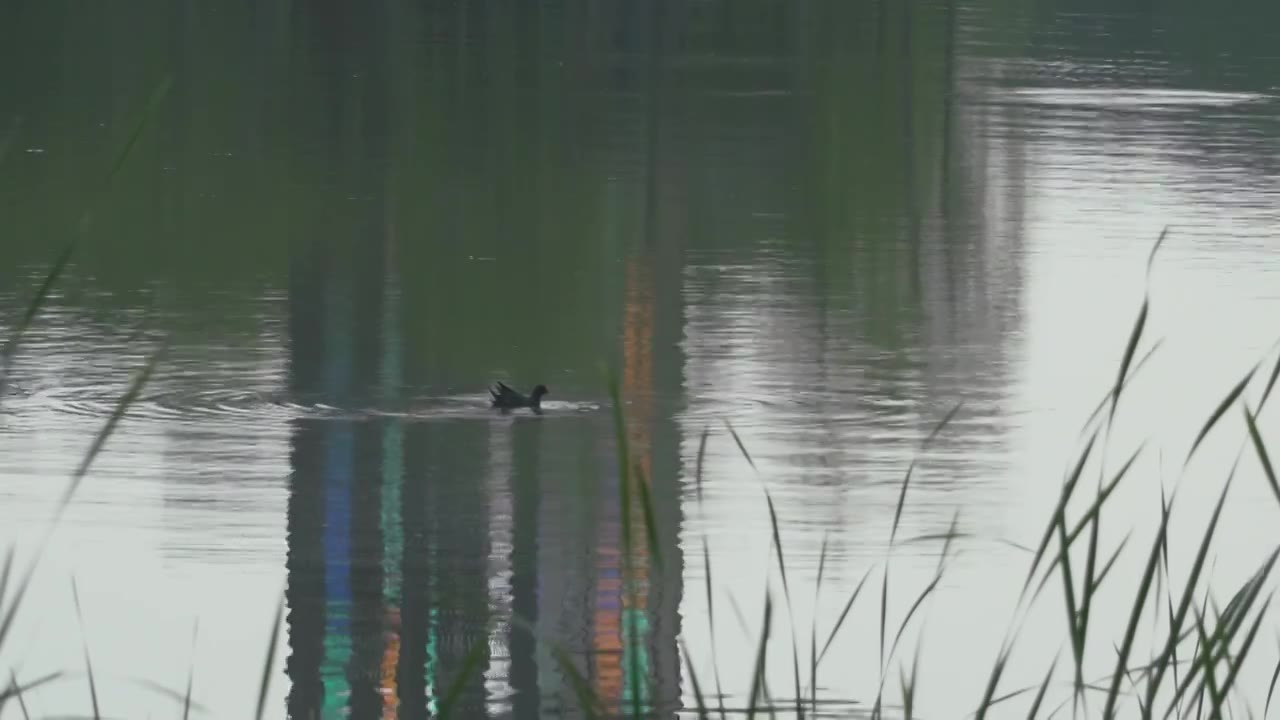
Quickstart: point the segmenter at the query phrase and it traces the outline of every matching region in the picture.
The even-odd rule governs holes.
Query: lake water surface
[[[1146,443],[1101,523],[1107,555],[1134,531],[1097,601],[1088,665],[1109,677],[1165,492],[1177,489],[1169,562],[1186,571],[1211,508],[1238,458],[1209,573],[1221,606],[1278,544],[1277,504],[1234,404],[1184,469],[1190,444],[1220,399],[1260,360],[1243,400],[1256,409],[1280,338],[1280,16],[1272,4],[985,0],[909,2],[726,0],[366,3],[170,3],[151,0],[127,6],[21,2],[0,32],[0,325],[8,333],[65,243],[80,243],[17,354],[0,406],[0,541],[16,547],[19,574],[42,547],[42,560],[0,659],[22,681],[63,669],[70,674],[24,697],[33,717],[92,715],[86,646],[103,717],[177,715],[189,678],[206,717],[245,717],[254,710],[277,605],[283,609],[267,717],[428,717],[456,684],[459,716],[532,718],[581,712],[565,657],[610,714],[639,703],[661,717],[693,716],[695,697],[682,642],[703,690],[734,710],[747,707],[768,588],[774,609],[765,684],[783,716],[795,712],[794,637],[803,694],[809,695],[811,633],[819,650],[860,579],[867,583],[817,673],[818,715],[866,717],[883,686],[886,716],[904,716],[900,676],[919,657],[915,715],[959,718],[977,707],[1003,639],[1019,630],[1001,693],[1037,684],[1058,657],[1052,703],[1072,697],[1062,591],[1051,584],[1022,622],[1017,597],[1090,415],[1114,381],[1145,292],[1152,303],[1137,355],[1160,343],[1134,377],[1082,483],[1088,495]],[[655,537],[632,512],[637,593],[626,592],[618,445],[604,368],[619,381],[634,474],[648,482]],[[138,372],[163,342],[167,350],[48,537],[66,482]],[[1260,711],[1278,654],[1270,618],[1239,680],[1239,703]],[[551,387],[542,415],[490,411],[485,387],[494,380]],[[886,646],[942,563],[942,580],[915,612],[892,657]],[[1259,415],[1260,435],[1280,441],[1280,409]],[[779,571],[766,492],[776,510],[786,574]],[[138,141],[114,178],[111,163],[139,126]],[[1030,693],[997,708],[1025,718]],[[148,98],[167,75],[173,83],[147,116]],[[922,450],[931,429],[958,406],[950,423]],[[902,479],[916,459],[900,516]]]

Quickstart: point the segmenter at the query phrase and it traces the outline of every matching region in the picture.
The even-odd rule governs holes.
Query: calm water
[[[1173,563],[1184,568],[1246,435],[1233,410],[1184,473],[1181,459],[1207,414],[1280,335],[1280,16],[1271,4],[1040,2],[554,1],[500,9],[490,3],[168,3],[155,0],[122,7],[21,1],[0,30],[0,307],[11,328],[48,265],[92,210],[79,250],[25,343],[0,405],[0,535],[26,563],[43,538],[67,479],[147,356],[165,339],[170,348],[53,533],[0,667],[28,680],[62,668],[73,674],[26,697],[32,715],[88,714],[82,645],[86,641],[106,717],[177,714],[190,669],[207,717],[244,717],[254,708],[276,602],[285,606],[268,717],[423,717],[435,710],[475,646],[483,649],[459,696],[463,718],[575,715],[577,696],[550,648],[561,647],[610,710],[639,701],[669,717],[694,700],[677,641],[685,642],[705,691],[717,666],[729,708],[746,706],[766,586],[776,602],[767,684],[775,701],[792,704],[791,635],[806,658],[813,621],[822,642],[859,579],[872,578],[819,671],[818,694],[831,718],[869,713],[880,681],[879,593],[902,476],[918,456],[890,563],[890,632],[933,576],[951,523],[960,532],[937,593],[923,605],[885,669],[888,714],[900,714],[899,668],[920,655],[917,713],[954,718],[975,707],[1012,616],[1029,557],[1079,445],[1079,429],[1111,382],[1142,299],[1146,257],[1163,226],[1172,227],[1150,276],[1151,313],[1142,350],[1163,339],[1126,396],[1106,452],[1106,474],[1147,442],[1103,529],[1107,549],[1138,528],[1102,597],[1089,655],[1107,675],[1164,488],[1181,480]],[[1275,502],[1252,453],[1242,455],[1212,568],[1224,600],[1277,543]],[[619,473],[603,363],[618,373],[635,466],[650,480],[658,539],[638,552],[639,594],[623,592]],[[1024,624],[1003,690],[1037,683],[1056,655],[1069,665],[1061,598],[1052,589]],[[490,412],[484,388],[494,379],[552,388],[544,414]],[[1258,710],[1277,653],[1267,624],[1240,683]],[[165,72],[175,79],[114,184],[103,181]],[[771,549],[766,489],[776,505],[787,567],[788,603]],[[923,455],[919,443],[958,402],[961,411]],[[710,633],[704,547],[711,562],[715,627]],[[648,677],[636,699],[624,676],[638,665]],[[1263,435],[1280,439],[1275,409],[1260,418]],[[694,480],[704,431],[702,486]],[[1004,707],[1025,716],[1027,696]]]

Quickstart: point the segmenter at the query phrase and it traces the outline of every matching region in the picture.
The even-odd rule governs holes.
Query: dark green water
[[[712,684],[703,543],[714,567],[717,657],[730,707],[745,706],[766,580],[782,602],[763,487],[779,508],[797,634],[807,655],[809,619],[828,629],[858,579],[884,559],[901,477],[931,426],[960,402],[961,413],[923,459],[898,533],[909,538],[943,533],[957,516],[964,550],[926,628],[922,705],[936,718],[976,704],[1026,566],[1008,541],[1034,545],[1080,425],[1110,382],[1139,303],[1146,255],[1163,226],[1174,226],[1152,283],[1152,334],[1166,338],[1111,453],[1148,438],[1176,455],[1223,393],[1275,340],[1280,294],[1275,262],[1280,199],[1280,13],[1269,3],[927,0],[920,2],[733,0],[358,3],[12,2],[0,41],[0,305],[10,328],[53,258],[75,236],[81,243],[24,347],[0,408],[0,538],[32,552],[67,476],[137,369],[162,339],[171,347],[60,526],[1,666],[27,676],[82,664],[67,576],[76,576],[106,716],[162,714],[179,705],[131,679],[141,676],[181,692],[193,663],[197,696],[215,717],[243,716],[253,708],[274,602],[283,588],[285,612],[270,717],[424,717],[433,712],[475,646],[483,649],[459,696],[462,718],[575,715],[577,696],[550,648],[561,647],[611,713],[637,702],[668,718],[693,702],[677,639],[687,642],[705,690]],[[616,446],[602,366],[618,374],[635,465],[650,482],[658,539],[641,551],[637,601],[621,589],[622,522]],[[818,691],[831,718],[868,712],[879,680],[875,603],[865,604],[823,666]],[[1245,572],[1254,549],[1277,540],[1258,500],[1270,497],[1250,466],[1220,572]],[[941,543],[918,542],[895,551],[895,617],[933,573]],[[543,415],[492,413],[484,389],[493,379],[551,388]],[[33,698],[42,713],[85,714],[89,693],[74,680]],[[789,634],[778,635],[769,674],[773,698],[792,703]],[[113,183],[110,169],[165,77],[173,80]],[[1057,649],[1047,638],[1024,668],[1035,683]],[[1141,468],[1149,492],[1169,475],[1153,453]],[[694,483],[703,429],[709,429],[701,493]],[[1236,435],[1206,452],[1229,465]],[[638,699],[624,677],[634,666],[645,676]],[[740,433],[754,467],[731,440],[725,419]],[[824,591],[811,597],[824,544]]]

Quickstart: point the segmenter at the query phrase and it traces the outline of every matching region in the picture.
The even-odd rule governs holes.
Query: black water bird
[[[540,411],[541,398],[549,392],[546,386],[542,384],[537,385],[527,397],[500,381],[489,391],[492,399],[491,407],[500,408],[506,410],[526,407],[532,409],[536,412]]]

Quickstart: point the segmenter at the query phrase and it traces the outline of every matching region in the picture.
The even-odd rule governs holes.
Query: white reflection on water
[[[512,471],[511,424],[495,422],[490,441],[487,488],[489,535],[488,567],[489,611],[491,622],[489,637],[490,656],[489,666],[485,673],[486,704],[489,712],[499,715],[509,711],[514,690],[510,682],[511,657],[507,641],[511,629],[512,609],[512,554],[514,550],[514,535],[513,526],[514,510],[510,487]]]
[[[949,327],[951,335],[918,352],[926,338],[910,337],[898,351],[863,337],[851,303],[816,304],[812,263],[779,261],[764,247],[749,261],[692,256],[685,278],[688,411],[682,416],[682,454],[690,483],[703,428],[715,431],[705,458],[705,504],[690,512],[683,542],[692,549],[709,542],[720,602],[735,596],[753,618],[768,577],[780,604],[782,587],[771,557],[762,485],[771,490],[783,525],[792,606],[804,656],[816,608],[820,644],[853,585],[869,570],[875,586],[851,617],[819,684],[836,697],[874,698],[878,677],[878,576],[902,479],[922,437],[950,404],[966,402],[960,416],[915,474],[899,534],[907,536],[942,533],[955,516],[964,535],[939,597],[925,609],[923,713],[946,717],[975,704],[1011,619],[1028,558],[1006,542],[1035,545],[1074,453],[1082,425],[1111,383],[1142,299],[1146,260],[1163,227],[1171,229],[1152,274],[1147,344],[1161,338],[1162,346],[1127,393],[1106,450],[1108,474],[1144,441],[1148,444],[1128,486],[1114,500],[1104,538],[1114,546],[1123,530],[1151,531],[1161,491],[1181,481],[1175,524],[1190,529],[1172,542],[1191,554],[1204,520],[1245,440],[1238,412],[1230,413],[1183,476],[1178,471],[1194,435],[1231,386],[1274,347],[1280,314],[1280,265],[1274,262],[1280,216],[1278,169],[1257,161],[1260,149],[1249,129],[1267,110],[1259,93],[1099,88],[996,88],[1006,69],[993,63],[967,70],[993,89],[967,88],[957,125],[980,138],[964,170],[987,194],[977,235],[980,253],[1004,262],[971,266],[973,287],[1018,283],[1012,301],[984,307],[999,319],[934,317],[953,308],[925,302],[926,327]],[[1273,503],[1254,458],[1245,454],[1227,507],[1233,521],[1220,531],[1214,578],[1227,596],[1275,544]],[[1051,593],[1021,629],[1021,653],[1002,687],[1037,684],[1063,640],[1060,600]],[[932,576],[939,543],[902,547],[893,558],[890,628]],[[754,660],[755,638],[717,628],[719,669],[743,698]],[[705,596],[686,592],[681,611],[704,678],[711,668]],[[789,628],[776,644],[769,679],[774,688],[791,686]],[[1125,602],[1104,602],[1093,621],[1119,638],[1129,609]],[[1119,564],[1114,583],[1130,588],[1146,551],[1145,540]],[[1247,688],[1265,688],[1275,652],[1267,647],[1252,662]],[[759,469],[758,478],[719,422],[731,418]],[[829,542],[824,595],[815,602],[812,589],[822,544]],[[1105,674],[1114,656],[1104,641],[1088,657]],[[921,357],[951,358],[954,375],[928,366]],[[702,566],[686,568],[686,587],[702,585]],[[1278,426],[1274,410],[1262,424],[1271,437]],[[914,653],[915,635],[908,633],[904,656]],[[1261,382],[1245,396],[1256,405]]]
[[[1274,99],[1270,96],[1257,93],[1204,91],[1157,88],[1125,88],[1026,87],[1010,89],[1009,94],[1016,102],[1030,104],[1117,107],[1138,107],[1147,112],[1152,112],[1159,107],[1197,106],[1202,107],[1228,106]]]

